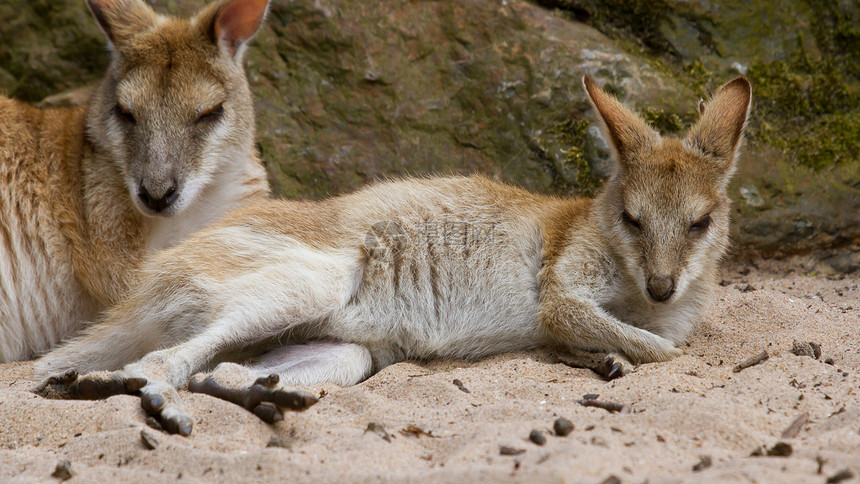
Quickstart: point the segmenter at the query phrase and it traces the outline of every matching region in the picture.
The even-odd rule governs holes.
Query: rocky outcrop
[[[257,98],[259,143],[275,191],[283,196],[317,198],[346,191],[381,177],[479,171],[538,191],[565,194],[591,194],[607,175],[607,147],[595,127],[580,85],[581,75],[588,72],[665,132],[678,132],[695,118],[696,99],[740,72],[752,78],[755,102],[748,143],[731,190],[737,209],[734,239],[738,253],[770,256],[815,253],[841,271],[857,268],[860,249],[860,113],[858,9],[853,3],[816,0],[645,1],[613,0],[488,0],[436,1],[274,0],[266,26],[247,55],[248,72]],[[0,89],[33,102],[96,80],[107,59],[101,36],[81,0],[11,0],[0,7]],[[187,14],[205,2],[152,1],[156,9]]]

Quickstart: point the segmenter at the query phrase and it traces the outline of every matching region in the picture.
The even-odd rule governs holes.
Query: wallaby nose
[[[139,197],[142,203],[154,211],[159,213],[163,211],[167,208],[177,199],[179,194],[176,188],[175,179],[164,192],[159,196],[150,192],[142,181],[139,187]]]
[[[660,302],[668,300],[673,294],[675,289],[675,282],[673,278],[668,276],[651,276],[648,280],[647,290],[650,297],[656,301],[660,301]]]

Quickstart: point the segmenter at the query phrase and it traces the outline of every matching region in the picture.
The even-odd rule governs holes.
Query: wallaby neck
[[[147,219],[147,225],[149,230],[146,251],[151,252],[173,246],[190,234],[217,221],[229,211],[241,205],[251,199],[264,197],[268,191],[266,175],[252,147],[229,150],[223,154],[220,161],[222,167],[214,175],[192,205],[180,213],[169,218],[151,217]]]

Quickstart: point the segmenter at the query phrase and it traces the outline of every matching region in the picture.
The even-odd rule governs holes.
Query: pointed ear
[[[93,15],[112,44],[117,47],[133,36],[154,26],[158,21],[158,16],[147,4],[140,0],[86,0],[87,4]]]
[[[634,113],[625,108],[615,97],[602,90],[587,74],[583,79],[583,85],[590,101],[601,122],[603,132],[616,154],[616,159],[623,165],[632,153],[646,146],[658,143],[660,138],[659,133],[652,128]]]
[[[255,35],[264,20],[269,4],[269,0],[226,0],[211,5],[198,14],[194,21],[207,37],[229,56],[234,58],[240,59],[247,41]]]
[[[699,120],[691,129],[686,139],[687,145],[707,155],[723,161],[727,164],[727,168],[732,167],[739,148],[747,120],[751,101],[751,87],[749,81],[744,77],[739,77],[720,87],[710,101],[700,107],[701,116]]]

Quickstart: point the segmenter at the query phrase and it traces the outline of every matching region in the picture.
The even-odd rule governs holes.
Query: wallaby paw
[[[631,373],[636,366],[628,359],[619,353],[594,352],[577,349],[571,349],[557,356],[559,361],[573,367],[582,368],[591,370],[606,380],[611,380]]]
[[[625,357],[617,353],[608,353],[605,357],[601,365],[593,370],[607,380],[612,380],[628,374],[633,371],[634,365]]]
[[[640,348],[635,348],[625,349],[624,353],[630,357],[630,359],[638,364],[644,363],[667,362],[683,354],[683,350],[674,346],[672,342],[660,337],[656,344],[644,346]]]
[[[302,411],[316,403],[318,399],[309,392],[299,389],[283,387],[280,383],[280,377],[276,374],[258,378],[252,385],[237,388],[234,384],[220,382],[214,375],[196,375],[188,382],[188,388],[190,392],[203,393],[236,404],[252,412],[262,420],[271,424],[283,419],[283,410]]]
[[[50,376],[31,389],[31,391],[45,398],[56,399],[74,399],[95,400],[102,399],[121,394],[133,394],[137,392],[147,384],[147,380],[139,377],[131,377],[119,372],[97,372],[80,375],[73,368],[64,372]]]
[[[191,419],[184,411],[177,391],[172,385],[161,381],[151,381],[140,390],[141,406],[147,413],[159,421],[163,429],[169,433],[187,436],[192,432],[193,423]]]

